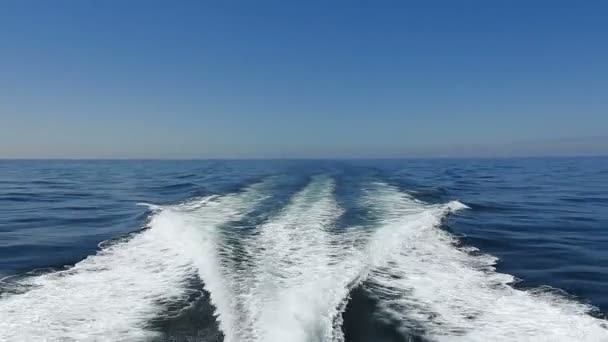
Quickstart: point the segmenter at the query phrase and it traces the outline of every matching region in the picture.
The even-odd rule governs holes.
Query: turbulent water
[[[116,162],[0,161],[0,274],[0,341],[7,341],[509,341],[608,341],[608,324],[606,320],[608,277],[608,159],[581,159],[389,161],[265,161]]]

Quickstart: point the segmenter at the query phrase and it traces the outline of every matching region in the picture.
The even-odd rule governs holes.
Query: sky
[[[288,1],[170,1],[4,0],[0,2],[0,158],[352,158],[592,155],[608,155],[608,1],[493,1]]]

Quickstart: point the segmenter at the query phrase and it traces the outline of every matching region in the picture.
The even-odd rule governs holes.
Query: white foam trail
[[[427,205],[387,185],[378,185],[377,190],[369,194],[368,205],[384,213],[381,225],[370,242],[369,250],[372,269],[369,280],[370,291],[379,297],[383,310],[390,318],[401,323],[404,330],[421,328],[431,340],[442,341],[608,341],[608,331],[605,327],[606,322],[586,315],[591,308],[587,305],[545,292],[517,290],[508,285],[515,280],[512,276],[495,272],[494,265],[496,258],[488,255],[472,255],[469,250],[455,247],[455,238],[439,227],[442,220],[449,212],[465,208],[460,202],[451,202],[445,205]]]
[[[231,265],[222,260],[221,251],[223,243],[220,232],[217,228],[226,222],[238,220],[253,209],[266,196],[254,187],[244,194],[224,196],[215,201],[208,201],[204,207],[193,205],[188,206],[186,211],[180,210],[177,217],[172,218],[172,222],[178,222],[179,231],[177,233],[183,237],[177,240],[180,249],[190,256],[204,284],[205,289],[210,293],[211,302],[215,307],[220,328],[224,334],[224,341],[228,342],[237,341],[235,333],[237,329],[239,316],[236,299],[237,291],[234,285],[230,280],[233,271],[229,266]]]
[[[254,186],[243,194],[223,196],[214,200],[208,198],[179,205],[156,208],[158,212],[151,218],[150,227],[126,241],[113,244],[80,262],[71,269],[22,279],[20,285],[33,287],[23,294],[8,295],[0,299],[0,341],[134,341],[147,340],[156,334],[145,325],[149,320],[163,314],[164,304],[186,298],[189,292],[186,282],[199,272],[219,312],[222,329],[232,329],[231,314],[229,310],[229,295],[223,292],[219,264],[216,258],[216,234],[218,226],[242,216],[261,198]]]
[[[191,276],[193,271],[189,259],[178,251],[169,247],[166,242],[173,238],[167,234],[166,222],[159,223],[157,219],[152,228],[137,235],[127,242],[115,244],[84,260],[67,270],[24,279],[21,285],[34,287],[24,294],[10,296],[0,301],[0,341],[55,341],[59,340],[78,341],[90,340],[105,341],[119,341],[142,340],[153,335],[144,325],[146,320],[162,313],[162,306],[156,304],[179,299],[186,294],[184,280]]]
[[[334,235],[329,230],[341,213],[333,197],[334,183],[330,178],[320,177],[315,179],[304,189],[293,197],[288,205],[267,223],[260,227],[260,234],[249,241],[249,254],[253,257],[254,276],[244,288],[249,288],[240,295],[246,315],[239,333],[240,340],[247,341],[281,342],[286,341],[331,341],[334,334],[334,321],[339,315],[340,304],[348,294],[348,285],[361,267],[352,264],[357,262],[356,258],[345,257],[352,249],[340,242],[340,235]]]

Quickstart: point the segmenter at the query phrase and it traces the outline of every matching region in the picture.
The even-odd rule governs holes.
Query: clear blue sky
[[[608,154],[608,2],[604,1],[296,1],[53,1],[5,0],[0,2],[0,158],[200,158],[478,156]]]

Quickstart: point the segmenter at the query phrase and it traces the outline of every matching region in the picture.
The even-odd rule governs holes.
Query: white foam
[[[178,205],[156,208],[158,212],[151,217],[150,227],[126,241],[113,244],[80,262],[68,270],[29,277],[19,281],[24,286],[32,286],[32,289],[22,294],[10,295],[0,299],[0,341],[131,341],[146,340],[156,334],[145,325],[149,320],[163,314],[164,304],[185,298],[189,294],[186,282],[199,272],[211,294],[211,298],[222,317],[222,329],[231,329],[228,296],[223,293],[219,265],[215,254],[217,243],[215,239],[218,226],[231,220],[237,219],[253,207],[261,197],[254,186],[243,194],[223,196],[214,200],[207,198]]]
[[[136,203],[137,206],[141,206],[146,207],[150,210],[153,211],[159,211],[163,209],[163,207],[164,206],[151,203],[143,202]]]
[[[242,302],[245,315],[239,334],[240,340],[273,342],[292,341],[330,341],[335,337],[334,324],[340,313],[341,304],[347,296],[349,291],[348,285],[360,269],[361,260],[349,253],[355,251],[340,240],[342,236],[332,234],[329,230],[341,213],[333,197],[333,182],[330,178],[321,177],[315,179],[304,189],[293,197],[290,202],[283,210],[261,227],[258,235],[249,241],[249,253],[253,259],[253,276],[242,289],[247,289],[238,296]]]
[[[180,248],[184,253],[190,256],[206,289],[210,294],[212,304],[215,306],[217,318],[221,329],[225,336],[225,342],[237,341],[234,334],[237,330],[238,316],[235,284],[230,281],[233,270],[229,268],[230,264],[223,261],[221,255],[221,250],[224,245],[220,232],[217,228],[224,223],[240,219],[254,208],[256,204],[267,196],[252,190],[242,195],[224,196],[215,201],[208,201],[204,207],[193,205],[187,205],[185,211],[180,208],[178,217],[174,218],[173,222],[179,222],[179,229],[176,233],[184,237],[177,240]]]
[[[545,292],[517,290],[508,285],[514,280],[512,276],[495,272],[494,268],[495,258],[488,255],[473,255],[467,250],[455,247],[455,238],[439,227],[442,220],[449,212],[465,208],[460,202],[453,202],[443,205],[427,205],[387,185],[378,185],[376,190],[368,196],[368,205],[382,213],[383,217],[380,227],[370,241],[369,251],[372,270],[369,280],[369,290],[377,296],[386,315],[402,325],[403,330],[420,329],[434,341],[608,341],[608,331],[603,325],[607,322],[592,317],[587,314],[591,308],[587,305]]]
[[[193,270],[189,259],[180,252],[168,247],[165,241],[171,239],[162,223],[165,219],[159,217],[153,228],[138,234],[129,241],[115,244],[80,262],[69,270],[23,279],[21,284],[35,287],[24,294],[9,296],[0,301],[0,341],[33,341],[82,340],[117,341],[142,340],[154,334],[144,327],[146,320],[162,313],[162,307],[156,303],[177,300],[187,292],[183,281],[192,274]]]
[[[61,341],[130,341],[147,340],[156,334],[145,324],[162,313],[167,303],[185,298],[189,293],[187,281],[198,275],[209,292],[225,342],[258,341],[269,342],[342,341],[340,317],[352,286],[367,278],[367,289],[378,297],[383,312],[407,329],[421,328],[430,340],[445,341],[608,341],[608,332],[601,326],[603,321],[587,316],[588,306],[547,293],[517,290],[508,285],[514,278],[494,271],[495,257],[469,253],[471,249],[457,248],[453,236],[438,227],[447,214],[467,207],[456,200],[443,205],[429,205],[384,184],[378,184],[368,193],[366,205],[381,218],[373,231],[351,228],[348,233],[331,231],[342,212],[334,198],[334,182],[328,177],[317,177],[301,191],[279,212],[247,236],[236,231],[244,256],[243,265],[238,267],[225,254],[234,247],[225,238],[224,224],[241,218],[255,208],[266,196],[261,184],[242,193],[202,199],[172,206],[150,206],[154,212],[148,229],[125,241],[112,244],[68,270],[22,279],[20,284],[34,287],[24,293],[0,298],[0,341]]]

